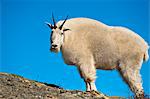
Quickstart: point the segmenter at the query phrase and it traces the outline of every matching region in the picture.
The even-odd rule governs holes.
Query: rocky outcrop
[[[35,81],[26,79],[20,76],[14,75],[15,74],[0,73],[0,99],[124,99],[126,98],[116,97],[110,97],[99,92],[94,92],[96,91],[90,92],[84,92],[77,90],[65,90],[56,85],[44,83],[42,83]]]

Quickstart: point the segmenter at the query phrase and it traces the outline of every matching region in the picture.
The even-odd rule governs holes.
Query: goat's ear
[[[63,31],[67,31],[71,29],[63,29]]]

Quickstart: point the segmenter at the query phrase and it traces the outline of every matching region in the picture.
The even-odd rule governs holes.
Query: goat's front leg
[[[94,81],[92,82],[90,82],[84,81],[86,85],[86,91],[93,91],[91,90],[97,91],[97,89]]]
[[[82,78],[83,78],[86,85],[86,91],[93,91],[91,90],[97,91],[97,89],[95,85],[96,74],[96,70],[94,66],[94,63],[93,62],[89,62],[89,60],[86,64],[84,63],[80,64],[80,66],[78,66],[78,69]]]

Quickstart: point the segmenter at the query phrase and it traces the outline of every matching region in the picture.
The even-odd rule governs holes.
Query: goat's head
[[[51,46],[50,50],[54,52],[59,52],[64,40],[64,31],[67,31],[69,29],[63,29],[63,25],[64,25],[68,17],[68,15],[66,18],[63,22],[59,27],[57,25],[56,27],[56,22],[53,15],[52,13],[52,17],[53,23],[55,25],[53,25],[49,23],[46,24],[50,27],[51,31],[51,33],[50,40]]]

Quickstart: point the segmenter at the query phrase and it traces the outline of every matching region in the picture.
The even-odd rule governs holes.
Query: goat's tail
[[[149,57],[148,53],[149,45],[145,53],[144,54],[143,60],[146,61],[148,61]]]

